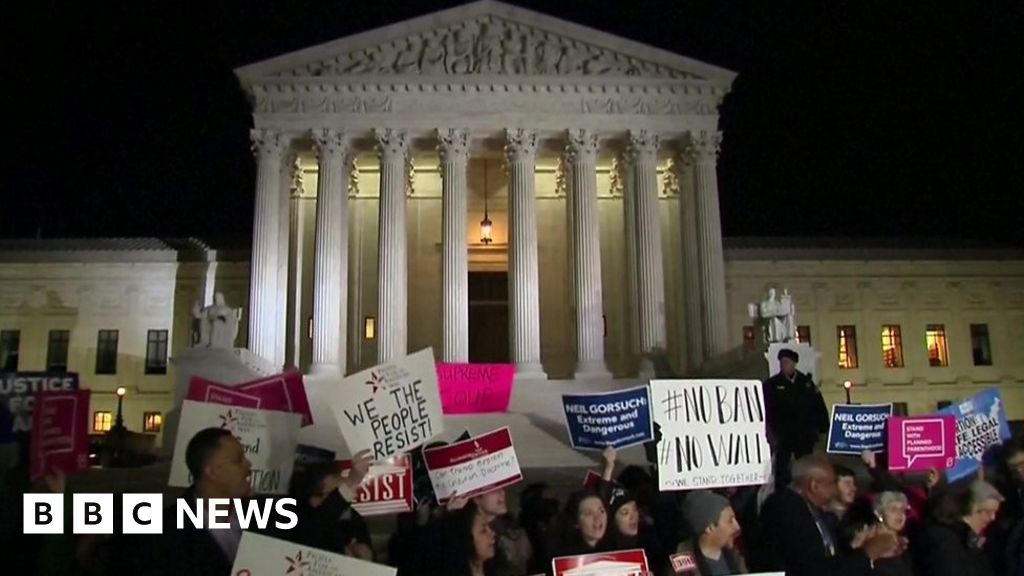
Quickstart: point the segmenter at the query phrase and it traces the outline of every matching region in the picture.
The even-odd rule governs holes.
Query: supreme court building
[[[484,0],[242,67],[235,72],[253,108],[252,146],[258,170],[251,253],[225,253],[193,240],[24,241],[0,243],[0,316],[4,358],[20,356],[19,371],[67,367],[93,390],[93,411],[110,413],[115,386],[127,386],[126,425],[139,430],[144,416],[173,406],[173,369],[165,360],[189,346],[190,306],[223,291],[230,305],[244,307],[238,343],[275,368],[293,365],[314,376],[332,378],[430,346],[440,361],[514,362],[525,391],[568,381],[624,386],[653,372],[644,355],[663,350],[675,374],[688,374],[757,343],[746,308],[773,287],[793,293],[800,336],[821,351],[821,383],[828,401],[840,401],[844,380],[855,382],[855,402],[892,401],[911,413],[924,413],[992,386],[1001,387],[1011,419],[1024,416],[1024,254],[985,246],[732,238],[722,238],[716,169],[719,146],[718,107],[736,75],[730,71],[520,8]],[[64,349],[63,363],[53,364],[54,333]]]

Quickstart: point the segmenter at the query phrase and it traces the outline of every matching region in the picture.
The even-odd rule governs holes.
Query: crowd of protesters
[[[716,490],[658,492],[655,467],[628,466],[618,471],[616,450],[605,449],[602,480],[596,489],[581,489],[560,500],[551,486],[536,483],[516,488],[518,499],[501,490],[468,498],[456,496],[442,506],[433,501],[421,502],[413,512],[397,516],[396,529],[385,547],[375,546],[366,521],[352,508],[355,492],[371,466],[367,453],[356,454],[346,475],[332,462],[307,464],[296,468],[289,492],[299,503],[297,528],[267,535],[336,553],[395,566],[400,576],[526,576],[551,572],[552,557],[643,548],[654,576],[677,574],[712,576],[779,571],[791,576],[853,576],[875,574],[898,576],[1024,576],[1024,438],[1017,437],[996,448],[995,466],[984,467],[976,476],[951,485],[935,470],[916,476],[889,473],[884,454],[864,453],[858,466],[868,471],[862,478],[813,449],[820,424],[820,393],[783,362],[782,379],[765,382],[770,410],[786,414],[785,419],[768,418],[775,454],[792,454],[792,461],[776,460],[773,473],[788,480],[757,486]],[[165,511],[162,535],[21,535],[20,494],[26,491],[65,492],[65,478],[54,473],[33,486],[20,484],[16,473],[6,474],[2,541],[12,544],[4,560],[11,574],[227,576],[243,533],[234,519],[230,530],[174,529],[174,509]],[[183,498],[251,498],[249,463],[239,442],[226,430],[210,428],[197,433],[187,445],[186,462],[194,481]],[[786,413],[794,404],[808,409],[806,413]]]

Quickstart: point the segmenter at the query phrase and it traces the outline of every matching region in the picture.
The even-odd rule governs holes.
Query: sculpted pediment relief
[[[275,74],[282,77],[332,77],[358,75],[514,75],[537,76],[605,76],[675,78],[699,78],[694,75],[588,43],[494,16],[481,16],[470,20],[315,61]]]

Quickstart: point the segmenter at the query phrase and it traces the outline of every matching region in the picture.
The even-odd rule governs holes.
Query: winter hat
[[[701,490],[688,493],[685,498],[682,507],[683,515],[696,535],[703,533],[709,526],[717,525],[724,510],[730,506],[730,502],[725,497],[706,490]]]
[[[612,491],[608,503],[608,515],[614,517],[621,508],[630,502],[637,502],[636,494],[624,488],[617,486]]]

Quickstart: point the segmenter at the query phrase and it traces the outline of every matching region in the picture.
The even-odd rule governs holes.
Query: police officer
[[[828,432],[829,416],[821,393],[810,376],[797,370],[799,355],[793,350],[784,348],[779,351],[780,371],[764,383],[764,390],[769,438],[774,448],[776,486],[786,487],[791,480],[790,471],[791,460],[810,454],[818,441],[819,434]]]

